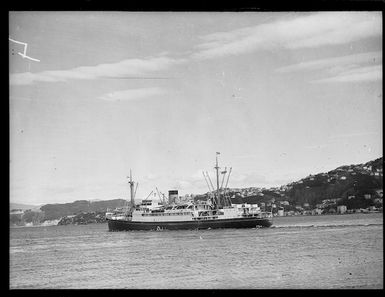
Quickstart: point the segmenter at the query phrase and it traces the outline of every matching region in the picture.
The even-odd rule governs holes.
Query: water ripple
[[[274,219],[274,228],[260,229],[243,229],[165,231],[159,232],[138,231],[128,232],[107,232],[107,224],[100,224],[81,226],[56,226],[40,228],[19,228],[10,230],[10,288],[64,288],[141,288],[146,289],[171,288],[247,288],[251,289],[266,288],[383,288],[383,235],[382,214],[358,216],[350,215]]]

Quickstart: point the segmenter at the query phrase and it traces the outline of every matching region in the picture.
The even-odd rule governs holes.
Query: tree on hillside
[[[44,218],[44,213],[42,212],[28,211],[30,212],[25,212],[22,218],[23,221],[27,223],[40,223]]]
[[[10,223],[13,225],[20,225],[22,222],[21,216],[16,214],[11,214],[10,217]]]

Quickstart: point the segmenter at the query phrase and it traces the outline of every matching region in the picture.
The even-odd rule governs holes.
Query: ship
[[[202,200],[177,201],[178,197],[178,190],[170,190],[167,200],[164,194],[160,194],[157,188],[158,197],[157,201],[148,198],[154,191],[138,204],[135,204],[135,196],[138,184],[136,182],[136,188],[134,192],[135,183],[132,179],[132,174],[130,169],[129,183],[130,185],[130,202],[124,207],[119,209],[107,211],[106,216],[109,231],[153,230],[157,231],[164,230],[184,230],[207,229],[230,228],[254,228],[271,227],[273,217],[271,211],[262,211],[260,207],[256,204],[232,204],[228,189],[227,187],[232,168],[228,172],[227,167],[220,173],[223,174],[221,188],[219,185],[219,174],[218,157],[219,153],[217,151],[216,158],[216,190],[211,181],[209,174],[202,172],[209,190],[208,195],[208,199]],[[227,178],[226,187],[222,186],[227,173]]]

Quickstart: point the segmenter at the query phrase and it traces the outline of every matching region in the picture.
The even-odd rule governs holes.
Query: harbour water
[[[100,288],[119,289],[304,289],[312,288],[321,289],[347,289],[354,288],[383,289],[383,214],[379,213],[361,214],[284,217],[274,218],[272,228],[172,231],[150,231],[108,232],[107,224],[101,224],[10,228],[10,289],[96,289]]]

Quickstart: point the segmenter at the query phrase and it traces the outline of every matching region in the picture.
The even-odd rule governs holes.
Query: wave
[[[269,228],[324,228],[343,227],[356,227],[363,226],[361,227],[376,226],[381,226],[384,224],[382,223],[369,223],[361,224],[357,223],[353,224],[342,223],[340,224],[318,224],[320,225],[314,224],[309,224],[305,225],[301,224],[293,225],[273,225]]]

